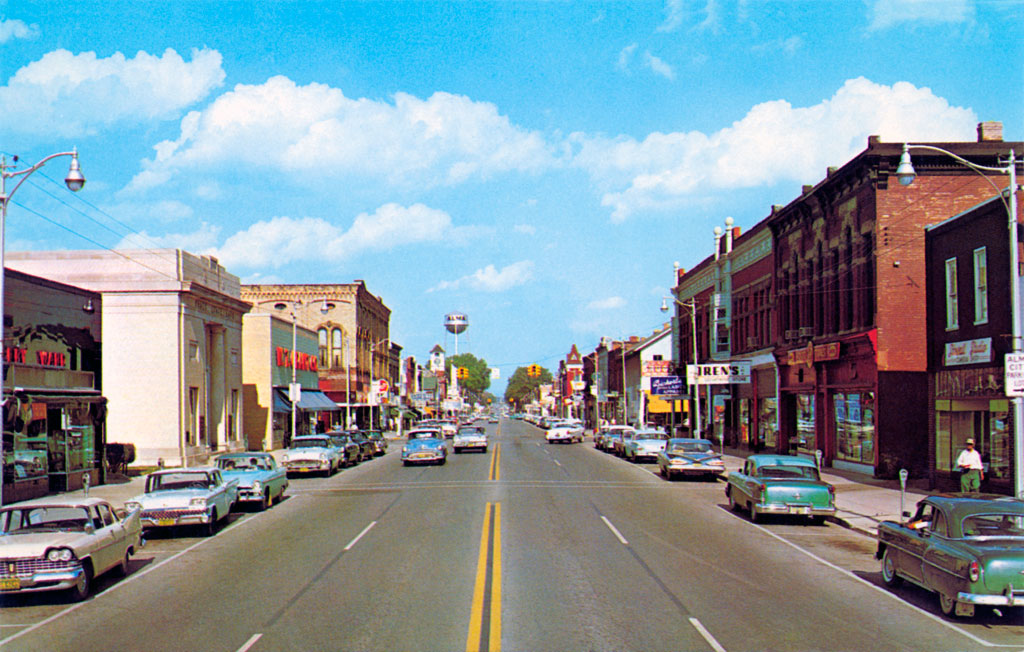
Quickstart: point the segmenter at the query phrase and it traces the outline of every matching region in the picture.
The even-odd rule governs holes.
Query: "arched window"
[[[333,369],[339,369],[344,366],[343,331],[339,328],[333,328],[331,335],[331,352],[330,367]]]
[[[318,328],[318,341],[319,363],[320,368],[327,368],[330,359],[329,352],[328,330],[324,327]]]

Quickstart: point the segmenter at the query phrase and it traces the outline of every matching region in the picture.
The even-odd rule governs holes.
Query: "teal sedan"
[[[220,469],[225,480],[238,480],[238,502],[252,504],[262,511],[282,499],[289,483],[285,469],[277,465],[275,458],[268,452],[240,452],[224,454],[216,458],[216,466]]]
[[[754,455],[747,458],[741,471],[730,473],[725,491],[731,509],[736,510],[743,508],[748,510],[753,521],[766,514],[774,514],[806,516],[819,524],[827,516],[835,514],[835,491],[833,486],[821,480],[818,470],[814,462],[801,457],[781,455]]]
[[[942,494],[928,497],[919,502],[914,517],[906,522],[883,521],[877,528],[878,544],[876,557],[881,560],[881,576],[887,586],[894,587],[906,580],[938,595],[941,611],[948,616],[974,616],[976,605],[1024,607],[1024,501],[996,494]]]

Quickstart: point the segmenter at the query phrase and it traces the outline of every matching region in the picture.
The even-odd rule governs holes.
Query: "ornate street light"
[[[693,347],[694,365],[698,365],[698,342],[696,316],[696,301],[693,299],[682,301],[672,296],[672,300],[678,305],[689,309],[691,314],[691,324]],[[693,417],[695,422],[690,425],[695,438],[700,438],[701,434],[700,407],[699,387],[695,382],[694,387],[694,410]],[[662,305],[660,309],[664,313],[669,311],[668,301],[669,297],[663,297]]]

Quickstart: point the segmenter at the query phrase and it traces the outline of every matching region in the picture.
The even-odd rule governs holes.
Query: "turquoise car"
[[[748,509],[752,521],[757,521],[761,515],[774,514],[806,516],[818,524],[835,512],[835,491],[833,486],[821,480],[815,462],[800,457],[781,455],[754,455],[747,458],[741,471],[730,473],[725,491],[731,510]]]
[[[275,458],[270,453],[260,452],[241,452],[224,454],[216,458],[216,464],[225,480],[238,480],[238,493],[237,502],[242,503],[253,504],[262,510],[281,500],[289,484],[286,469],[277,465]]]
[[[914,517],[906,522],[883,521],[877,528],[878,544],[876,555],[881,561],[881,576],[887,586],[894,587],[906,580],[938,595],[940,608],[946,616],[974,616],[976,604],[994,607],[1024,607],[1024,501],[996,494],[941,494],[926,497],[919,502]]]

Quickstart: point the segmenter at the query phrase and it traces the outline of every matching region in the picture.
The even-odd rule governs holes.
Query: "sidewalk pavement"
[[[826,467],[820,474],[822,479],[835,487],[837,513],[830,519],[843,526],[872,537],[876,536],[878,523],[885,520],[900,521],[900,486],[898,480],[885,480],[862,474]],[[912,479],[907,482],[903,511],[913,511],[918,501],[929,493],[926,479]],[[740,470],[749,452],[727,447],[724,459],[728,470]]]

